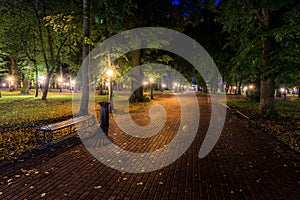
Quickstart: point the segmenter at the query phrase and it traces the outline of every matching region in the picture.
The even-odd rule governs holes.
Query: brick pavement
[[[292,151],[287,146],[268,135],[256,130],[247,128],[246,123],[230,114],[227,115],[224,129],[216,146],[210,154],[202,160],[198,158],[199,150],[209,124],[210,108],[205,95],[198,97],[201,119],[197,136],[191,146],[180,158],[170,165],[162,169],[153,172],[136,174],[117,171],[102,164],[93,157],[79,141],[72,145],[59,147],[53,152],[46,152],[21,162],[10,165],[0,170],[0,199],[296,199],[300,196],[299,155]],[[179,126],[180,116],[180,109],[175,109],[179,104],[172,95],[163,95],[156,98],[158,103],[164,105],[168,114],[166,128],[149,139],[137,139],[118,130],[112,119],[109,135],[113,138],[114,143],[127,150],[135,152],[149,152],[161,148],[170,142],[176,133]],[[139,125],[145,125],[150,121],[147,110],[148,106],[131,114],[133,118]],[[164,162],[158,158],[157,162]]]

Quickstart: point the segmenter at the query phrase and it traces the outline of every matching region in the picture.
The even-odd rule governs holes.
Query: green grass
[[[259,109],[259,102],[252,101],[241,99],[243,100],[228,100],[226,104],[234,110],[239,110],[246,113],[250,113],[253,115],[257,115],[258,119],[253,120],[253,124],[260,129],[275,136],[282,141],[298,152],[300,152],[300,101],[289,101],[275,100],[275,109],[278,116],[272,117],[264,116],[260,114]]]
[[[58,91],[49,91],[48,97],[46,101],[41,100],[41,93],[39,90],[39,97],[34,97],[34,94],[26,95],[20,95],[20,91],[15,91],[11,93],[5,93],[1,92],[2,96],[0,99],[0,160],[6,160],[15,159],[25,152],[36,148],[36,145],[34,137],[35,128],[41,124],[49,124],[71,118],[73,114],[73,106],[77,107],[72,100],[72,94],[68,92],[59,93]],[[99,107],[96,103],[103,101],[108,101],[108,96],[106,95],[101,96],[97,95],[95,97],[96,108],[89,108],[92,109],[96,109],[96,112],[99,112]],[[138,109],[145,105],[145,103],[130,104],[130,112]],[[124,101],[128,99],[128,97],[122,96],[115,97],[115,100]],[[77,92],[75,99],[80,99],[81,94]],[[62,130],[60,134],[65,135],[67,130]]]

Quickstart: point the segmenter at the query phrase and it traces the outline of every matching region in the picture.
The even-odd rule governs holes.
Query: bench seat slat
[[[90,116],[82,116],[75,118],[60,122],[59,122],[52,124],[42,126],[37,128],[36,130],[45,131],[52,131],[60,129],[77,124],[78,123],[80,123],[88,120],[89,118],[90,120]]]

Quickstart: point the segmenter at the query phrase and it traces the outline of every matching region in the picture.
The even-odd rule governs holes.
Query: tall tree
[[[82,78],[82,97],[81,102],[80,109],[79,113],[82,115],[88,115],[88,111],[89,91],[89,59],[84,59],[88,56],[89,52],[89,44],[87,40],[88,39],[90,38],[90,4],[89,0],[83,0],[83,32],[84,38],[83,45],[82,58],[83,60],[81,76]]]
[[[289,34],[296,34],[298,30],[290,26],[290,22],[284,20],[284,16],[288,13],[294,11],[293,15],[298,15],[294,8],[295,6],[299,8],[299,4],[296,0],[292,1],[269,0],[255,1],[239,1],[227,0],[221,2],[223,28],[230,34],[230,41],[239,41],[240,43],[235,55],[238,60],[245,60],[250,58],[254,63],[250,66],[259,74],[260,90],[260,109],[262,113],[270,114],[271,115],[275,113],[274,104],[275,79],[279,74],[282,69],[280,58],[281,47],[283,44],[275,38],[279,35],[282,35],[283,27],[289,30]],[[256,53],[259,49],[259,54]]]

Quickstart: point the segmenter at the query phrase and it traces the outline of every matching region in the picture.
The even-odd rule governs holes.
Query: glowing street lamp
[[[71,85],[70,89],[72,92],[74,87],[75,88],[76,81],[75,80],[72,80],[70,81]]]
[[[178,83],[176,82],[173,83],[173,88],[176,93],[177,91],[177,89]]]
[[[280,88],[281,93],[282,97],[282,101],[283,99],[285,102],[286,98],[286,89],[282,87],[283,88]]]
[[[144,92],[146,92],[147,87],[148,83],[149,82],[145,81],[143,82],[144,88]]]
[[[13,81],[13,77],[11,76],[10,75],[7,79],[9,84],[9,91],[12,92]]]
[[[44,82],[46,78],[43,76],[38,77],[40,78],[41,89],[43,90],[43,88]]]
[[[113,92],[112,81],[112,77],[114,73],[115,72],[111,69],[109,69],[108,71],[107,69],[107,74],[109,78],[109,89],[108,87],[109,91],[109,95],[110,109],[111,107],[110,111],[113,112],[114,109],[113,104]]]
[[[62,83],[63,79],[64,78],[60,77],[59,76],[58,81],[60,89],[60,93],[62,93]]]

